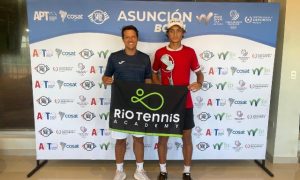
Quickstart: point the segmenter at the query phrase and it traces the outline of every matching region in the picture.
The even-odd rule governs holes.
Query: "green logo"
[[[138,96],[132,96],[131,98],[131,102],[133,103],[137,103],[139,102],[148,109],[152,111],[156,111],[162,108],[162,107],[164,103],[164,99],[162,95],[160,93],[156,92],[151,93],[146,95],[144,95],[144,90],[139,88],[139,89],[136,90],[136,95]],[[150,96],[155,96],[155,95],[159,96],[161,100],[161,104],[157,107],[150,107],[142,101],[146,98]]]

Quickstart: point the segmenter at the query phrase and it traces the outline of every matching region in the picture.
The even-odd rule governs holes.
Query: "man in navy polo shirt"
[[[115,52],[110,55],[104,75],[102,78],[103,83],[106,85],[111,85],[114,79],[118,80],[151,83],[151,64],[150,59],[148,55],[142,52],[137,50],[138,35],[138,31],[136,27],[130,25],[122,28],[122,37],[125,47],[125,49]],[[123,180],[127,177],[123,169],[124,158],[126,150],[126,140],[129,134],[120,132],[116,132],[112,131],[112,137],[116,139],[115,150],[115,154],[117,170],[115,175],[114,180]],[[134,174],[134,178],[138,180],[150,180],[143,168],[144,154],[144,148],[143,135],[133,134],[133,149],[135,154],[136,160],[137,168]]]

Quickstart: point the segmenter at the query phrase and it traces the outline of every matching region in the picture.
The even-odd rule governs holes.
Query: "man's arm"
[[[158,73],[157,72],[153,72],[152,75],[152,83],[155,84],[159,84],[160,85],[161,84]]]
[[[195,73],[197,77],[197,82],[195,82],[191,83],[188,87],[189,90],[194,92],[200,90],[202,86],[204,80],[204,76],[202,72],[201,71],[200,69],[199,71],[195,72]]]

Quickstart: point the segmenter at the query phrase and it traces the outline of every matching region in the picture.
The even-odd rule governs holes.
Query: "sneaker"
[[[136,170],[134,174],[134,178],[137,180],[150,180],[150,179],[147,175],[145,170],[141,170],[141,171]]]
[[[192,180],[191,175],[190,173],[183,173],[182,179],[185,180]]]
[[[115,176],[113,180],[125,180],[126,178],[126,176],[125,172],[121,171],[116,171],[116,172]]]
[[[160,172],[160,173],[157,178],[157,180],[167,180],[167,174],[168,176],[167,172]]]

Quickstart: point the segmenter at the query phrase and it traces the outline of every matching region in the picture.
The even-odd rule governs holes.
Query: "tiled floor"
[[[36,162],[35,157],[0,156],[0,180],[20,180],[24,179],[39,180],[101,180],[112,179],[115,171],[115,166],[113,161],[86,160],[82,161],[76,160],[55,160],[50,161],[41,169],[31,177],[27,179],[26,175],[35,167]],[[273,178],[268,175],[252,161],[238,161],[229,160],[225,161],[193,161],[192,173],[194,180],[300,180],[300,164],[273,164],[267,163],[267,167],[276,175]],[[182,168],[181,161],[168,161],[169,180],[180,180]],[[151,179],[156,179],[159,170],[157,161],[145,161],[145,167]],[[135,169],[135,163],[132,161],[126,161],[125,168],[127,175],[127,180],[131,180]]]

